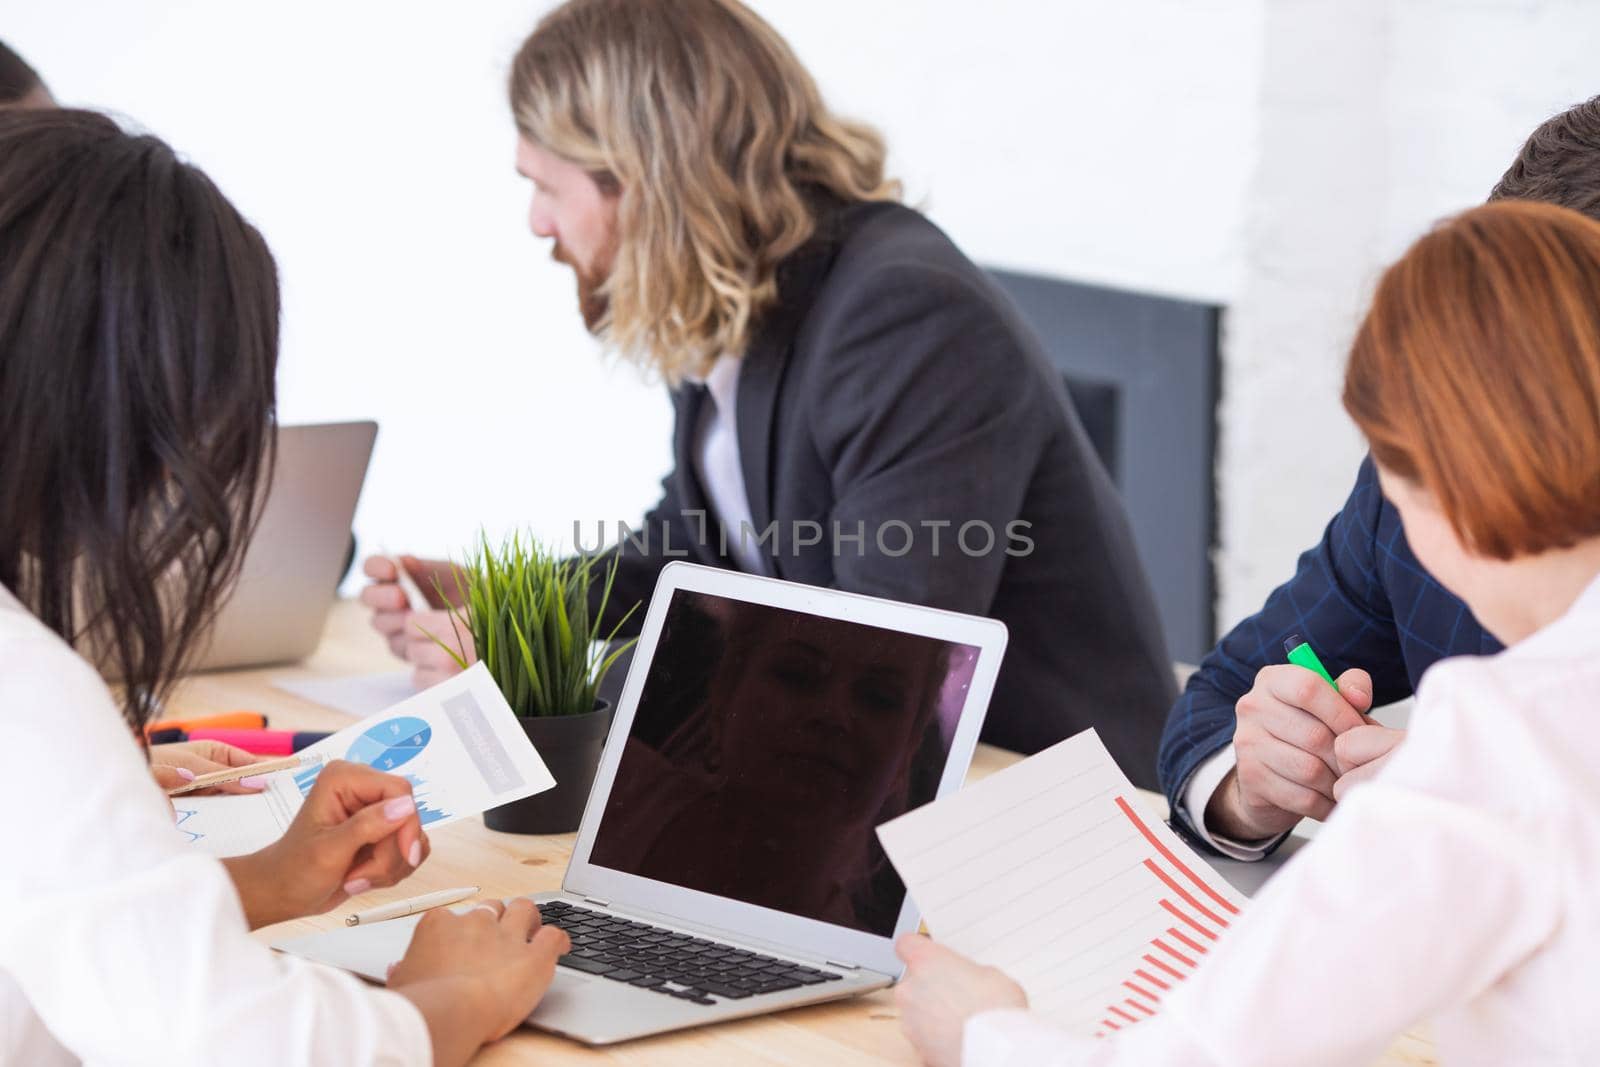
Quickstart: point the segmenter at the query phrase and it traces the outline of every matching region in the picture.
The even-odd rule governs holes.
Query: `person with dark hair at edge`
[[[162,786],[169,788],[202,775],[259,762],[263,758],[235,746],[214,740],[196,740],[148,745],[147,753],[153,774]],[[57,104],[37,71],[4,43],[0,41],[0,110],[54,108]],[[253,778],[209,789],[206,793],[249,793],[260,789]],[[354,553],[354,540],[352,536],[352,558]]]
[[[1350,785],[1374,774],[1404,738],[1404,731],[1377,725],[1366,712],[1413,695],[1421,676],[1435,662],[1452,656],[1494,654],[1502,644],[1415,556],[1397,510],[1380,491],[1376,469],[1369,457],[1360,467],[1352,493],[1316,545],[1301,556],[1294,577],[1270,594],[1262,609],[1233,628],[1200,665],[1169,714],[1161,743],[1159,772],[1176,828],[1205,850],[1246,861],[1266,857],[1301,818],[1326,819]],[[1535,130],[1490,195],[1490,200],[1530,200],[1555,204],[1600,220],[1600,96],[1550,118]],[[1319,653],[1337,681],[1337,690],[1281,658],[1283,640],[1297,633]]]
[[[385,989],[370,989],[348,974],[273,954],[250,930],[328,910],[372,888],[396,884],[427,858],[429,847],[408,780],[340,760],[325,765],[284,836],[259,852],[220,860],[198,849],[174,826],[175,809],[149,774],[142,731],[234,579],[272,470],[279,305],[277,271],[265,242],[204,175],[155,137],[127,134],[106,117],[77,110],[12,108],[0,113],[0,438],[8,448],[0,479],[0,805],[9,815],[0,891],[0,1064],[253,1062],[322,1065],[464,1064],[482,1045],[516,1028],[540,1000],[569,941],[562,931],[542,928],[531,901],[489,902],[463,915],[437,909],[424,919]],[[75,645],[115,667],[124,684],[117,698]]]

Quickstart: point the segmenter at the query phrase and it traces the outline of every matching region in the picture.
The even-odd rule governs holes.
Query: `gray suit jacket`
[[[779,269],[779,303],[763,315],[741,368],[736,408],[738,446],[755,533],[772,531],[760,545],[768,573],[785,579],[998,618],[1011,636],[982,737],[1006,748],[1032,753],[1092,725],[1136,784],[1154,787],[1157,740],[1176,691],[1155,608],[1119,498],[1079,424],[1060,378],[1006,297],[929,220],[901,205],[826,203],[820,212],[818,234]],[[663,481],[664,497],[647,516],[648,546],[626,540],[612,551],[620,558],[606,627],[628,606],[649,599],[659,569],[675,557],[731,568],[691,456],[705,390],[689,384],[676,392],[675,470]]]

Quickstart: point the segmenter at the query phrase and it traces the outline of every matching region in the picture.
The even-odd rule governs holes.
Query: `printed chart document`
[[[326,762],[339,759],[365,764],[410,780],[423,826],[438,826],[546,790],[556,784],[484,666],[480,663],[463,673],[330,736],[298,754],[318,763],[269,775],[267,790],[253,796],[173,797],[177,831],[198,847],[223,857],[251,852],[275,841],[287,829]]]
[[[1186,979],[1241,911],[1246,900],[1158,820],[1141,812],[1136,790],[1117,767],[1095,732],[1090,729],[951,795],[884,824],[877,831],[888,855],[907,885],[935,939],[980,962],[1000,968],[1024,986],[1032,1008],[1077,1033],[1102,1036],[1159,1013],[1163,997]]]

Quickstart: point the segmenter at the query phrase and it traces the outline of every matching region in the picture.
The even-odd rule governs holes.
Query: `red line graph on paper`
[[[1160,907],[1206,941],[1214,941],[1230,926],[1230,917],[1237,917],[1240,909],[1159,839],[1123,796],[1116,796],[1115,805],[1156,852],[1156,857],[1146,857],[1142,864],[1170,894],[1160,900]],[[1170,926],[1163,936],[1152,937],[1149,944],[1167,957],[1170,963],[1148,953],[1140,961],[1178,981],[1184,980],[1209,950],[1176,926]],[[1106,1005],[1108,1013],[1122,1019],[1125,1026],[1140,1021],[1123,1010],[1123,1005],[1135,1009],[1144,1017],[1154,1017],[1160,1004],[1159,991],[1170,991],[1172,984],[1135,965],[1130,976],[1120,986],[1137,994],[1151,1006],[1132,998]],[[1101,1026],[1120,1029],[1104,1017]],[[1184,947],[1180,951],[1168,939]],[[1101,1029],[1095,1036],[1106,1036]]]
[[[967,955],[1002,969],[1023,985],[1034,1008],[1075,1033],[1107,1035],[1155,1017],[1237,921],[1244,899],[1157,819],[1144,814],[1133,788],[1092,733],[1075,737],[945,799],[879,828],[884,845],[924,914],[933,936]]]

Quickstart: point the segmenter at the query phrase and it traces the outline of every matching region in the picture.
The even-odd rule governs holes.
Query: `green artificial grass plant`
[[[637,606],[631,607],[610,632],[598,638],[593,629],[609,599],[616,570],[615,558],[604,572],[604,586],[596,619],[589,617],[589,591],[596,574],[597,559],[587,556],[561,557],[532,538],[513,533],[497,547],[480,531],[478,542],[456,568],[457,596],[444,599],[463,606],[451,609],[453,620],[471,634],[477,652],[515,714],[520,717],[579,715],[595,710],[597,688],[615,661],[634,641],[611,650],[608,645]],[[430,634],[464,668],[469,666],[457,650]]]

